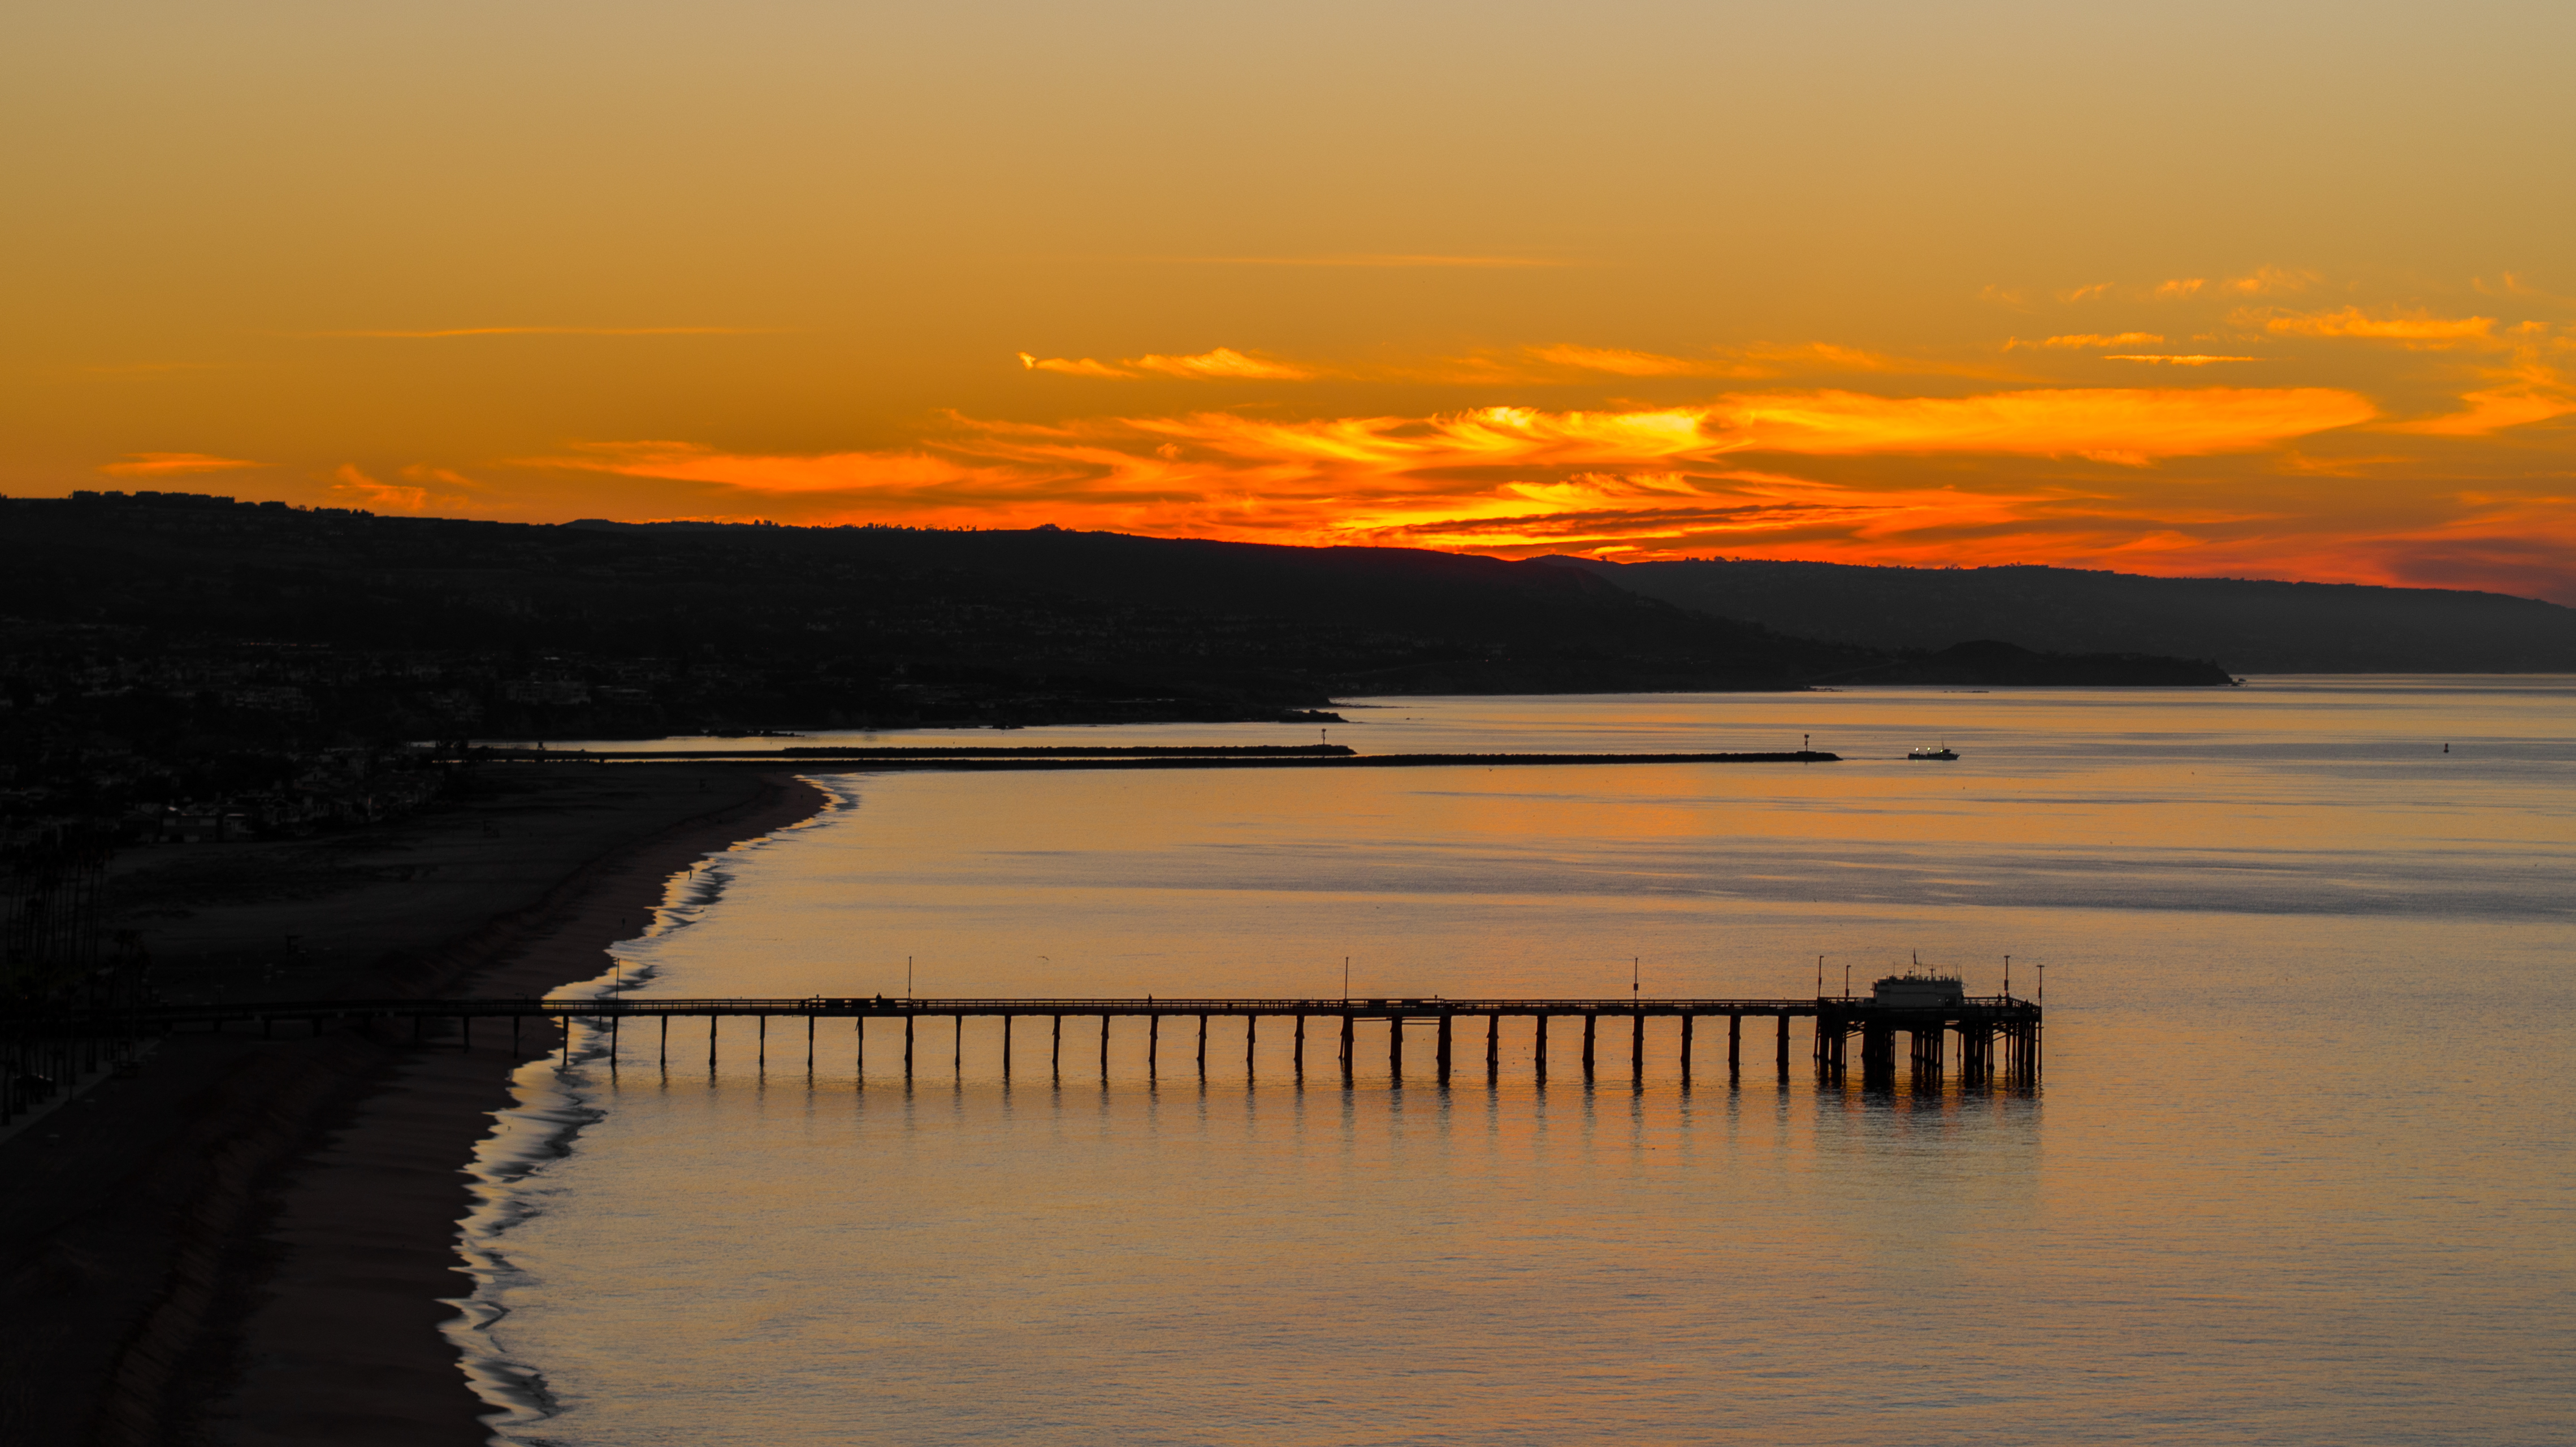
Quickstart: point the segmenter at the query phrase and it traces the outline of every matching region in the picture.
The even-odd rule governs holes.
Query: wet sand
[[[462,1167],[509,1093],[506,1033],[461,1050],[453,1036],[415,1044],[407,1031],[343,1029],[266,1041],[246,1032],[170,1036],[136,1079],[107,1081],[0,1150],[0,1440],[55,1443],[482,1443],[482,1412],[438,1326],[454,1313],[438,1299],[463,1294],[454,1225],[470,1205]],[[667,878],[704,854],[810,817],[823,796],[781,772],[658,767],[486,771],[479,791],[394,824],[324,840],[133,850],[119,859],[112,893],[120,927],[140,929],[169,999],[540,993],[602,972],[606,951],[660,901]],[[524,1048],[542,1053],[557,1037],[531,1027]]]

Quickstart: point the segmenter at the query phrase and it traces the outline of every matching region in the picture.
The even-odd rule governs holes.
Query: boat
[[[1911,760],[1955,760],[1961,756],[1944,743],[1936,748],[1919,747],[1910,750],[1906,757]]]

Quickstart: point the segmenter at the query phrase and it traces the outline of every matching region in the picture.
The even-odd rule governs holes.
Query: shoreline
[[[223,1439],[242,1444],[485,1443],[492,1406],[475,1393],[444,1326],[473,1287],[457,1245],[461,1221],[475,1205],[467,1168],[498,1111],[516,1103],[511,1078],[520,1061],[549,1053],[552,1036],[531,1033],[526,1050],[418,1051],[362,1084],[274,1177],[271,1220],[247,1286],[256,1302],[241,1329],[234,1389],[207,1414]],[[661,907],[670,878],[704,857],[813,818],[829,803],[811,783],[781,775],[757,799],[670,827],[577,869],[554,886],[539,917],[518,922],[517,940],[456,971],[454,984],[502,994],[538,994],[601,974],[611,945],[636,933],[630,922]]]
[[[0,1145],[0,1441],[110,1447],[162,1444],[482,1444],[486,1412],[442,1327],[464,1293],[458,1227],[473,1205],[467,1168],[496,1111],[512,1103],[510,1042],[483,1037],[466,1053],[453,1035],[345,1026],[314,1032],[167,1034],[140,1074],[101,1081]],[[829,800],[782,759],[778,768],[530,778],[514,771],[468,776],[438,805],[412,818],[326,838],[135,850],[111,870],[117,921],[146,935],[157,987],[172,1000],[248,999],[281,992],[336,998],[443,995],[464,986],[535,994],[606,971],[611,947],[662,903],[668,879],[702,857],[815,817]],[[530,1030],[522,1056],[548,1051],[556,1033]]]

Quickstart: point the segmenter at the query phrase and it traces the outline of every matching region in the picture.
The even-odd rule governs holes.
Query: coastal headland
[[[340,1028],[296,1039],[180,1034],[163,1039],[132,1078],[108,1079],[0,1145],[0,1439],[13,1443],[477,1443],[481,1414],[438,1327],[465,1286],[453,1241],[470,1199],[462,1167],[509,1095],[507,1055]],[[810,818],[825,796],[782,771],[674,764],[656,769],[478,769],[454,795],[401,822],[321,838],[129,851],[115,865],[116,924],[139,932],[165,999],[542,992],[601,972],[609,944],[634,933],[676,873],[703,855]]]

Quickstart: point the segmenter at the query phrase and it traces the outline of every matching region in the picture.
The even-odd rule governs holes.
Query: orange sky
[[[1,231],[0,489],[155,488],[508,519],[704,517],[1026,526],[1636,558],[1723,555],[1964,564],[2010,562],[2491,588],[2576,602],[2576,93],[2556,71],[2576,45],[2576,12],[2549,6],[2182,5],[2125,15],[2047,6],[1455,5],[636,3],[22,7],[0,21],[0,141],[14,222]]]

